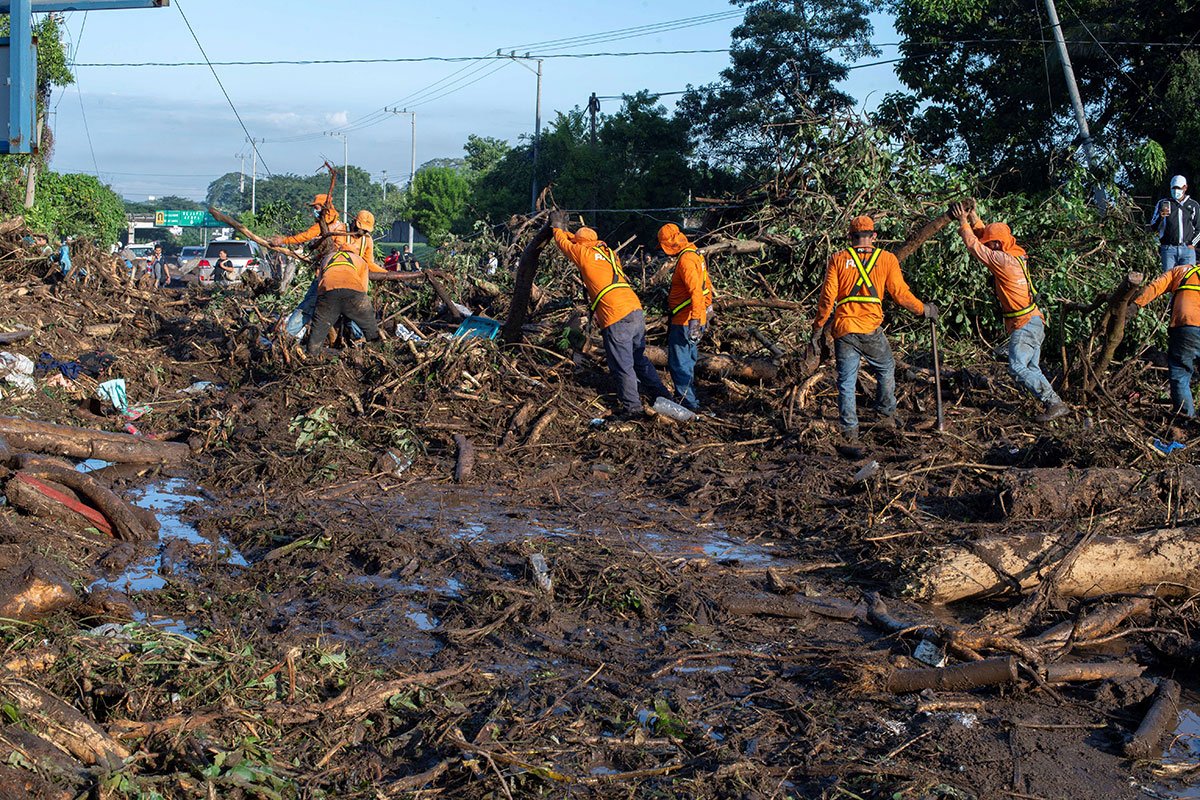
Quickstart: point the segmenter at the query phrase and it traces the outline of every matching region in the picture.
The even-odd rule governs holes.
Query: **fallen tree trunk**
[[[17,459],[20,470],[37,479],[54,482],[67,487],[86,499],[106,517],[111,524],[115,535],[123,540],[135,542],[146,541],[153,538],[157,530],[146,525],[141,516],[134,512],[129,504],[91,476],[77,471],[68,464],[49,458],[24,453]]]
[[[966,545],[957,543],[935,547],[922,565],[910,569],[900,592],[918,601],[945,603],[1006,593],[1018,587],[1025,592],[1051,577],[1060,561],[1068,555],[1076,536],[1072,534],[1021,534],[986,538]],[[1200,528],[1190,527],[1157,530],[1128,537],[1096,537],[1080,549],[1071,565],[1060,575],[1052,589],[1061,596],[1085,598],[1107,594],[1136,592],[1146,585],[1173,584],[1183,587],[1200,587]]]
[[[75,604],[78,598],[70,584],[52,575],[44,574],[37,563],[0,589],[0,618],[32,622]]]
[[[738,255],[755,254],[761,254],[768,243],[756,240],[724,240],[699,248],[699,252],[704,256],[722,254]]]
[[[101,534],[113,536],[112,526],[101,512],[84,504],[72,490],[58,483],[40,481],[22,472],[16,472],[4,487],[10,505],[22,513],[56,521],[69,529],[82,531],[94,526]]]
[[[518,264],[514,280],[514,286],[508,319],[503,329],[502,336],[504,341],[511,344],[521,341],[522,329],[529,311],[529,305],[541,251],[552,235],[552,227],[546,222],[522,252]]]
[[[929,689],[945,691],[958,691],[980,687],[1014,682],[1017,678],[1017,663],[1015,658],[1008,656],[947,667],[906,670],[895,669],[890,672],[885,685],[886,690],[893,693],[911,693]]]
[[[1112,631],[1129,617],[1149,611],[1154,598],[1150,596],[1126,598],[1103,610],[1084,616],[1077,620],[1069,620],[1049,628],[1030,640],[1031,644],[1040,647],[1066,644],[1069,640],[1080,643],[1103,636]]]
[[[800,303],[772,298],[725,298],[719,297],[714,300],[713,308],[720,311],[744,308],[764,308],[794,311],[802,311],[805,307]]]
[[[1128,662],[1100,662],[1098,663],[1071,663],[1047,665],[1044,670],[1045,680],[1049,683],[1076,682],[1116,679],[1127,679],[1140,677],[1146,669],[1142,665]]]
[[[1181,690],[1180,685],[1172,679],[1164,679],[1160,681],[1156,698],[1132,739],[1126,743],[1124,750],[1126,757],[1140,759],[1148,758],[1157,748],[1160,740],[1168,728],[1177,722],[1177,711]]]
[[[369,281],[374,282],[415,282],[426,279],[424,271],[412,272],[375,272],[373,271],[368,273]]]
[[[435,292],[438,297],[445,306],[452,320],[456,322],[460,322],[467,316],[459,310],[458,304],[453,299],[438,278],[445,277],[445,273],[436,273],[431,270],[424,270],[421,274],[423,275]]]
[[[1085,389],[1090,390],[1105,374],[1119,345],[1123,339],[1127,315],[1128,304],[1141,290],[1144,277],[1141,272],[1129,272],[1109,297],[1108,308],[1097,326],[1097,331],[1103,328],[1103,345],[1093,367],[1092,373],[1085,382]]]
[[[718,378],[725,377],[743,382],[772,381],[778,376],[779,364],[769,359],[757,359],[741,360],[727,355],[701,353],[696,366],[697,370]],[[648,344],[645,348],[645,356],[658,368],[666,368],[668,361],[667,352],[664,348]]]
[[[30,682],[6,672],[0,672],[0,694],[19,709],[25,723],[41,736],[69,752],[85,764],[102,766],[114,770],[119,769],[130,755],[129,751],[73,707]]]
[[[901,264],[925,243],[955,219],[947,213],[943,213],[928,221],[918,232],[903,243],[895,252],[896,259]],[[974,201],[967,201],[969,211],[974,208]]]
[[[312,261],[297,251],[285,247],[271,245],[267,240],[250,230],[238,220],[214,207],[209,205],[208,210],[209,214],[219,221],[231,227],[245,238],[256,243],[261,247],[265,248],[305,263]]]
[[[456,465],[454,475],[455,482],[459,483],[469,480],[475,463],[475,453],[473,445],[464,435],[455,433],[453,437],[457,450]]]
[[[116,463],[178,463],[190,457],[190,449],[187,444],[161,441],[123,433],[114,433],[9,417],[0,417],[0,433],[13,451],[42,453],[81,459],[96,459]]]

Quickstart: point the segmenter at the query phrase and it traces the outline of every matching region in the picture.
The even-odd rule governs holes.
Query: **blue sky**
[[[57,90],[51,99],[55,137],[51,166],[58,171],[95,173],[129,200],[176,194],[201,200],[211,179],[240,167],[239,154],[250,152],[245,135],[208,67],[90,67],[83,64],[204,61],[180,13],[180,5],[211,61],[280,60],[482,56],[502,48],[536,55],[667,50],[719,50],[729,47],[729,31],[739,22],[738,10],[724,0],[498,3],[458,2],[401,3],[372,0],[336,3],[307,0],[173,0],[169,8],[68,14],[65,23],[77,66],[78,85]],[[516,62],[237,66],[215,67],[250,135],[267,140],[258,150],[270,172],[311,174],[327,159],[342,163],[343,139],[320,135],[324,131],[347,128],[351,162],[399,184],[407,180],[411,139],[409,117],[378,113],[386,106],[407,106],[416,112],[417,164],[436,157],[458,157],[470,132],[511,140],[534,129],[535,76]],[[672,92],[714,80],[729,61],[725,53],[585,59],[547,58],[543,66],[542,123],[559,111],[585,105],[589,95],[614,96],[637,91]],[[869,109],[897,85],[890,66],[853,71],[845,88]],[[598,42],[599,33],[700,17],[712,18],[701,24]],[[875,42],[896,41],[886,17],[875,19]],[[536,44],[582,36],[592,40],[577,43]],[[882,58],[895,57],[895,47],[887,47]],[[614,110],[619,101],[607,101],[603,110]]]

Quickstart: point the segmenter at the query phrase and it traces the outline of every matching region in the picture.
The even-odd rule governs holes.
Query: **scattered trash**
[[[106,638],[123,641],[130,641],[132,638],[126,630],[124,624],[113,622],[108,622],[97,626],[87,631],[88,635],[97,637]]]
[[[852,479],[853,483],[865,482],[869,480],[880,472],[881,466],[878,461],[872,460],[855,473]]]
[[[210,381],[196,381],[186,388],[177,391],[176,394],[187,394],[192,395],[204,393],[216,393],[224,390],[223,386],[217,385]]]
[[[75,384],[60,372],[51,376],[45,381],[44,386],[51,387],[74,388]]]
[[[2,351],[0,355],[0,374],[6,382],[17,387],[22,394],[34,391],[36,386],[32,376],[34,369],[34,364],[27,356]]]
[[[422,340],[422,337],[404,325],[397,322],[394,336],[401,341],[412,341],[417,342]]]
[[[937,667],[943,667],[947,665],[947,660],[943,651],[929,640],[922,640],[914,649],[912,654],[915,659],[930,666]]]
[[[116,359],[109,353],[105,351],[97,351],[81,355],[77,360],[83,370],[88,374],[94,377],[101,377],[107,372]]]
[[[535,582],[541,590],[549,594],[553,594],[553,583],[546,560],[543,554],[535,552],[529,556],[529,562],[533,571]]]
[[[125,378],[114,378],[110,381],[106,381],[96,387],[96,396],[103,400],[107,400],[118,411],[124,411],[129,404],[129,401],[125,394]]]
[[[453,335],[457,338],[473,338],[477,337],[489,339],[494,339],[501,328],[501,322],[482,316],[469,315],[463,321]],[[468,315],[470,310],[465,310]]]
[[[655,412],[662,415],[681,422],[688,422],[694,420],[698,415],[683,406],[672,401],[665,397],[660,397],[655,400],[652,408]]]
[[[377,458],[375,468],[377,472],[383,472],[392,474],[398,477],[402,475],[412,464],[414,459],[412,455],[408,454],[398,453],[393,450],[388,450]]]
[[[50,371],[56,369],[60,371],[61,375],[71,380],[77,379],[83,367],[76,361],[62,362],[55,359],[48,353],[44,352],[40,355],[38,363],[34,366],[36,371]]]
[[[606,419],[604,418],[594,418],[589,421],[589,427],[594,428],[601,428],[605,425]]]
[[[1153,447],[1163,455],[1168,455],[1176,450],[1181,450],[1185,449],[1185,445],[1176,441],[1173,441],[1166,443],[1157,438],[1153,440]]]
[[[136,406],[129,406],[122,410],[122,416],[126,419],[132,421],[136,420],[150,413],[153,409],[148,405],[140,405]]]

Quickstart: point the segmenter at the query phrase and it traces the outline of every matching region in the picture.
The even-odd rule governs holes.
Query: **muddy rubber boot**
[[[880,415],[875,424],[876,428],[883,431],[889,431],[894,432],[898,430],[900,426],[894,415]]]
[[[859,428],[855,426],[841,429],[840,437],[841,443],[852,446],[859,444]]]
[[[1070,411],[1069,407],[1060,401],[1058,401],[1049,406],[1044,412],[1035,416],[1034,420],[1039,423],[1046,423],[1067,415]]]

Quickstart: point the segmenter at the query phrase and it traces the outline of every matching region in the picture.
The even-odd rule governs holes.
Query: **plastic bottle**
[[[681,422],[688,422],[696,418],[697,414],[665,397],[659,397],[655,401],[652,407],[655,412],[662,415]]]

